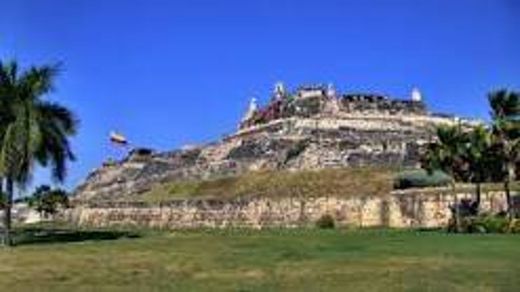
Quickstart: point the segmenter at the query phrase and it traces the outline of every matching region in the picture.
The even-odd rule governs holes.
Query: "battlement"
[[[425,103],[421,101],[411,100],[392,99],[386,96],[373,94],[346,94],[341,97],[341,103],[342,107],[341,110],[349,112],[358,112],[362,113],[371,112],[385,114],[402,114],[427,115],[427,109]]]
[[[318,115],[321,116],[338,117],[346,113],[393,115],[427,115],[427,109],[425,104],[422,100],[420,92],[416,89],[412,91],[410,99],[397,99],[391,98],[385,95],[370,93],[347,93],[339,94],[332,85],[307,85],[298,87],[293,93],[286,90],[282,83],[276,84],[270,102],[262,107],[257,106],[256,99],[252,99],[249,108],[239,126],[239,129],[245,129],[257,125],[265,124],[278,119],[293,117],[298,117],[307,118]]]

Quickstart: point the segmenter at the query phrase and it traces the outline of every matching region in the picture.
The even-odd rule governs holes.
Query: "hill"
[[[282,180],[292,180],[294,176],[286,172],[280,177],[266,173],[248,176],[260,190],[242,187],[245,183],[244,179],[231,178],[254,171],[294,171],[354,167],[399,168],[417,166],[422,145],[431,140],[433,131],[439,125],[460,123],[471,127],[476,121],[463,120],[453,116],[434,114],[429,112],[418,90],[414,90],[410,99],[396,99],[376,94],[338,93],[330,86],[303,86],[292,92],[286,91],[282,85],[278,84],[269,103],[260,108],[253,99],[239,126],[239,130],[216,142],[174,151],[158,153],[150,149],[133,149],[123,161],[109,162],[92,172],[76,190],[76,197],[83,200],[98,199],[112,200],[147,193],[157,189],[157,185],[173,184],[192,195],[196,191],[202,191],[216,180],[221,184],[238,184],[225,190],[234,194],[245,194],[246,190],[253,193],[270,193],[260,185]],[[296,181],[304,183],[304,178],[313,172],[303,172]]]

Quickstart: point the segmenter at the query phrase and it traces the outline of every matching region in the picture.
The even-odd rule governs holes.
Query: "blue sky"
[[[120,152],[112,148],[107,139],[110,129],[124,132],[134,145],[147,146],[162,150],[213,140],[233,131],[251,96],[256,96],[265,101],[275,81],[284,81],[289,88],[304,83],[332,82],[342,91],[372,91],[406,99],[413,86],[419,86],[431,110],[487,119],[486,92],[498,87],[520,88],[520,0],[385,0],[257,1],[193,0],[187,1],[150,0],[0,0],[2,9],[0,21],[0,59],[16,58],[24,65],[63,61],[65,69],[57,81],[57,92],[49,97],[71,107],[81,119],[81,130],[73,142],[79,160],[71,165],[66,186],[72,187],[82,180],[88,172],[109,156],[121,156]],[[34,183],[48,182],[47,173],[38,170]]]

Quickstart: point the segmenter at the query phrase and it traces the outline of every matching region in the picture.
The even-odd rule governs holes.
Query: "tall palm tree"
[[[441,126],[436,129],[436,141],[435,141],[427,145],[426,153],[423,158],[423,166],[428,172],[432,172],[434,170],[441,170],[448,174],[451,178],[450,184],[453,196],[455,201],[454,206],[457,231],[460,230],[459,202],[458,201],[456,191],[456,180],[459,174],[466,164],[464,158],[465,152],[466,138],[459,124],[454,126]]]
[[[477,126],[466,134],[466,141],[465,158],[469,175],[469,180],[474,183],[476,188],[475,191],[476,196],[475,207],[475,212],[479,210],[481,199],[481,185],[486,179],[488,175],[490,158],[489,154],[491,145],[491,137],[488,130],[483,126]]]
[[[65,178],[67,161],[75,159],[69,143],[69,138],[76,133],[78,122],[73,113],[66,108],[56,103],[45,100],[42,98],[53,91],[55,78],[59,71],[56,65],[49,66],[33,67],[20,72],[17,63],[13,61],[8,63],[0,63],[0,102],[2,109],[0,124],[0,181],[5,184],[4,225],[4,244],[11,245],[10,231],[11,227],[11,211],[14,187],[24,188],[30,180],[36,163],[44,167],[50,166],[53,179],[60,182]]]
[[[504,190],[505,190],[509,216],[512,216],[512,200],[510,190],[510,184],[515,178],[516,165],[520,160],[520,156],[519,152],[520,148],[520,93],[503,89],[497,91],[491,92],[488,96],[489,103],[491,108],[491,115],[493,119],[493,129],[494,147],[501,162],[503,175]]]

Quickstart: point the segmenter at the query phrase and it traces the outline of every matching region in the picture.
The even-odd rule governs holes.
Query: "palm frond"
[[[47,65],[39,67],[32,67],[21,75],[18,82],[18,86],[21,91],[21,97],[26,98],[30,98],[34,99],[46,94],[54,90],[54,82],[57,75],[59,74],[61,65],[57,64],[53,65]]]
[[[30,180],[34,165],[38,163],[45,167],[50,165],[53,178],[62,182],[66,173],[67,162],[74,159],[68,138],[77,132],[78,120],[70,110],[58,104],[42,100],[43,96],[54,89],[54,81],[60,69],[60,64],[37,67],[32,67],[20,73],[16,62],[0,63],[0,171],[22,187]]]
[[[80,121],[76,118],[75,114],[68,109],[56,103],[44,101],[42,101],[36,104],[36,110],[40,120],[47,123],[52,123],[67,135],[75,135]]]
[[[501,89],[496,91],[491,92],[488,96],[488,100],[491,108],[491,114],[494,120],[501,119],[517,119],[520,114],[520,93],[516,92],[505,89]]]

